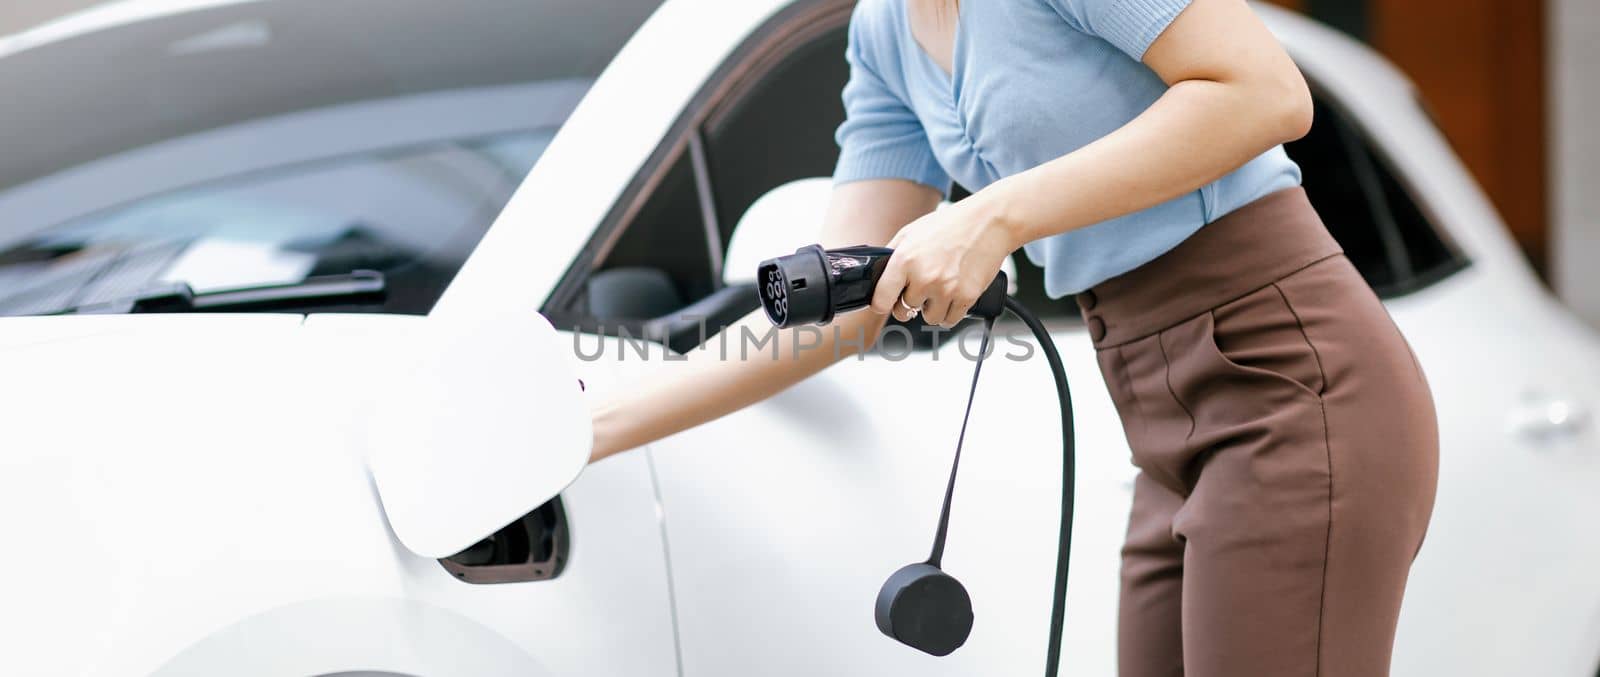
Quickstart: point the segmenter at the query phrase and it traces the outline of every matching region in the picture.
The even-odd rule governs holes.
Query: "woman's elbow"
[[[1271,111],[1271,118],[1265,128],[1275,130],[1273,144],[1281,144],[1298,140],[1310,133],[1314,120],[1314,105],[1312,96],[1303,78],[1296,72],[1292,78],[1288,78],[1270,89],[1263,109]]]
[[[1263,75],[1236,80],[1232,86],[1234,94],[1232,119],[1238,122],[1235,127],[1240,143],[1248,143],[1252,152],[1259,153],[1275,146],[1299,140],[1309,133],[1313,124],[1314,110],[1313,99],[1308,86],[1297,70],[1290,76]]]

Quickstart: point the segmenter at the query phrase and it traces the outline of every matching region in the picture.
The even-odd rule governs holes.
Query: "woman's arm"
[[[1281,46],[1243,0],[1195,0],[1148,48],[1143,60],[1170,88],[1151,107],[1117,131],[1060,158],[996,182],[958,204],[918,220],[899,233],[891,245],[897,249],[871,304],[880,313],[904,314],[895,300],[903,293],[909,305],[923,305],[923,320],[949,326],[960,320],[989,283],[1005,255],[1026,243],[1153,207],[1213,182],[1273,147],[1303,136],[1311,125],[1312,101],[1304,78]]]
[[[691,351],[688,360],[664,363],[661,373],[598,404],[594,410],[594,443],[591,462],[721,417],[773,395],[864,348],[874,342],[886,318],[882,314],[867,312],[841,315],[832,323],[845,342],[836,346],[834,331],[823,331],[820,345],[795,354],[795,330],[777,330],[775,353],[764,347],[747,361],[727,360],[710,351]],[[941,194],[929,187],[903,180],[869,180],[840,184],[833,189],[821,232],[822,244],[827,247],[886,243],[902,226],[935,209]],[[738,337],[746,325],[759,336],[772,329],[763,312],[757,311],[724,330]]]

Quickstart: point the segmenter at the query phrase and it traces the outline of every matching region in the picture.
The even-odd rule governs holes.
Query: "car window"
[[[650,325],[718,291],[721,279],[718,263],[741,216],[762,194],[794,180],[832,174],[839,153],[833,135],[845,115],[839,94],[849,75],[844,57],[848,12],[839,12],[823,21],[814,21],[775,55],[767,55],[756,71],[746,71],[704,113],[677,154],[660,171],[661,179],[631,220],[621,225],[621,233],[582,279],[581,290],[568,305],[545,309],[559,322],[585,331],[662,338],[671,346],[670,337],[653,335]],[[1049,301],[1043,297],[1042,271],[1019,257],[1018,266],[1023,298],[1033,307],[1057,306],[1056,316],[1077,312],[1071,299]],[[915,331],[921,320],[912,320],[913,347],[928,347],[935,335]],[[717,314],[702,305],[697,311]],[[722,327],[707,326],[709,335]],[[596,238],[608,237],[603,228]]]
[[[1386,154],[1373,144],[1352,118],[1325,96],[1317,96],[1314,125],[1307,136],[1286,146],[1288,153],[1302,167],[1304,188],[1319,215],[1359,272],[1380,296],[1389,297],[1412,291],[1456,269],[1462,263],[1458,254],[1447,244],[1396,175]]]
[[[772,189],[795,179],[829,175],[838,156],[832,134],[844,116],[839,92],[849,72],[843,58],[848,4],[812,3],[821,14],[780,19],[756,32],[751,44],[776,39],[771,51],[739,54],[746,67],[732,68],[734,82],[712,83],[727,88],[704,109],[692,111],[693,123],[680,137],[667,140],[671,152],[658,167],[646,168],[660,177],[626,222],[602,227],[595,239],[609,242],[586,270],[579,270],[575,296],[545,311],[572,326],[605,333],[650,334],[645,324],[687,309],[723,317],[735,316],[731,309],[754,304],[753,292],[714,306],[695,305],[722,291],[721,262],[735,224],[752,202]]]
[[[0,315],[47,314],[78,306],[107,303],[158,284],[183,282],[198,292],[295,282],[313,276],[371,269],[386,274],[387,294],[374,310],[397,313],[426,313],[470,250],[542,151],[550,132],[541,130],[332,159],[302,166],[239,177],[148,198],[49,229],[0,253]]]
[[[417,313],[428,309],[599,73],[660,0],[548,0],[539,2],[399,0],[258,0],[246,3],[189,3],[177,8],[131,6],[92,8],[36,34],[0,39],[0,125],[7,142],[0,163],[0,314],[46,313],[182,282],[195,289],[246,287],[375,268],[385,274],[387,297],[383,302],[316,310]]]
[[[787,52],[765,75],[738,89],[709,115],[703,127],[708,169],[715,195],[716,215],[724,245],[731,236],[733,227],[754,202],[772,189],[798,179],[832,175],[839,154],[833,134],[845,116],[840,93],[848,77],[848,64],[844,59],[847,37],[845,28],[839,27],[816,36]]]
[[[792,180],[831,174],[838,153],[831,134],[844,117],[839,92],[848,73],[844,60],[845,30],[840,26],[798,44],[756,76],[746,76],[725,98],[713,105],[668,169],[586,286],[587,311],[597,319],[638,320],[660,317],[714,292],[720,285],[720,252],[725,251],[735,224],[749,206],[768,191]],[[696,174],[695,163],[701,163],[701,175]]]
[[[628,228],[624,230],[589,286],[588,308],[594,316],[607,319],[645,320],[666,315],[712,292],[718,285],[696,186],[691,157],[687,150],[670,164],[657,188],[644,203]]]

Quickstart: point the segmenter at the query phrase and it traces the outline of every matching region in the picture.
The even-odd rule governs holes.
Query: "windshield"
[[[7,140],[0,171],[0,315],[40,314],[129,297],[163,285],[186,284],[198,292],[300,282],[308,277],[378,270],[388,281],[384,300],[340,311],[426,313],[598,74],[659,2],[650,0],[216,0],[181,3],[124,1],[101,6],[23,34],[0,38],[0,88],[13,94],[0,101],[0,126]]]

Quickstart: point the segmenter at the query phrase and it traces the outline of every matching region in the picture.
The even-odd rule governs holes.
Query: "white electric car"
[[[588,468],[587,397],[665,368],[710,330],[754,308],[754,262],[810,241],[835,159],[847,0],[121,0],[0,41],[0,593],[0,675],[739,676],[1039,674],[1047,635],[1060,476],[1054,393],[1042,357],[990,360],[979,388],[944,564],[972,593],[977,625],[968,644],[946,659],[926,656],[883,637],[873,625],[873,598],[887,574],[927,553],[972,364],[952,344],[921,341],[846,362],[754,408]],[[1414,567],[1395,650],[1396,675],[1595,675],[1600,653],[1600,448],[1590,410],[1600,399],[1600,343],[1546,293],[1402,76],[1365,47],[1299,17],[1260,7],[1315,85],[1318,123],[1291,151],[1325,220],[1409,337],[1436,394],[1444,444],[1437,506],[1426,545]],[[1061,674],[1112,676],[1118,551],[1130,496],[1128,450],[1071,301],[1043,298],[1037,269],[1018,259],[1016,294],[1050,322],[1076,392],[1079,502]]]

